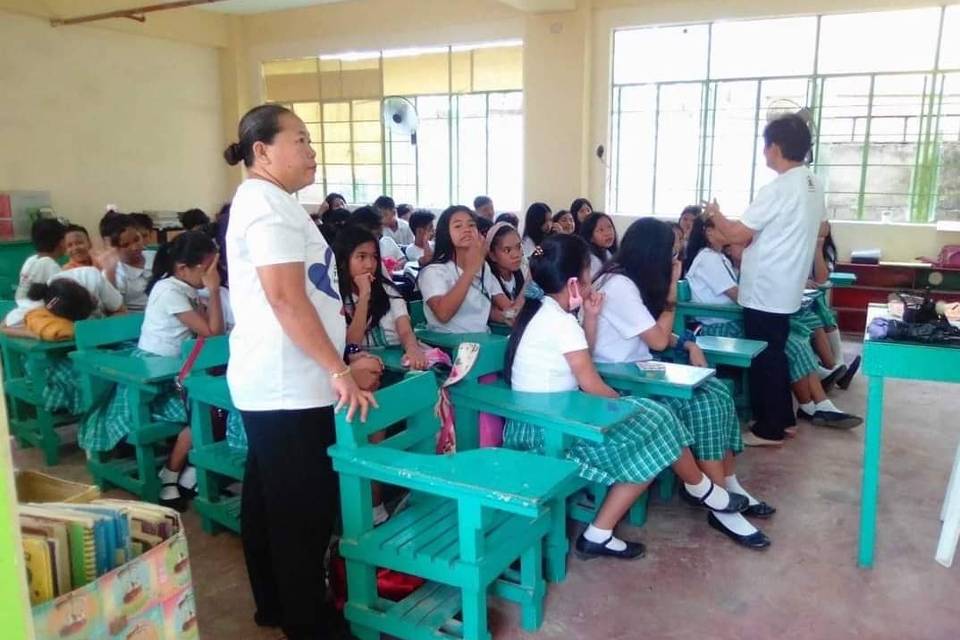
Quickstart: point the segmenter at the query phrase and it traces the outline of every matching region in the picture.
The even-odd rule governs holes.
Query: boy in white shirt
[[[373,205],[380,215],[383,223],[383,237],[391,239],[401,248],[413,243],[415,238],[409,224],[397,216],[397,209],[394,200],[388,196],[379,196]]]
[[[434,251],[433,247],[434,227],[434,214],[427,210],[419,210],[410,215],[410,226],[415,238],[414,242],[406,247],[405,254],[408,261],[417,262],[422,268],[432,260]]]
[[[347,223],[359,226],[371,232],[379,240],[381,259],[390,272],[402,269],[406,261],[406,256],[398,244],[391,238],[384,235],[384,228],[383,220],[379,212],[372,207],[359,207],[351,215]]]
[[[40,219],[33,223],[31,230],[31,239],[37,253],[29,257],[22,266],[15,295],[18,305],[27,302],[27,292],[32,284],[38,283],[46,284],[52,276],[60,272],[61,268],[58,261],[65,253],[65,243],[66,227],[55,219]]]

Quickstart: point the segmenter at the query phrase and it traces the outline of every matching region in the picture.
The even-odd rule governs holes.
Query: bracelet
[[[330,374],[332,380],[336,380],[341,379],[350,375],[351,374],[351,370],[349,366],[346,366],[342,371]]]

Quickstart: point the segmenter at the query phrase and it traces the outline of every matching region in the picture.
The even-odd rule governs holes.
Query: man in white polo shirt
[[[744,311],[745,338],[766,341],[768,347],[754,360],[750,369],[751,401],[755,422],[744,442],[751,445],[772,445],[782,443],[786,429],[795,425],[785,345],[789,329],[789,316],[799,309],[813,257],[819,225],[826,217],[823,187],[805,162],[811,147],[811,133],[805,121],[797,115],[787,115],[769,122],[764,130],[764,155],[767,166],[777,172],[778,177],[761,189],[739,221],[730,220],[721,213],[715,200],[705,209],[719,231],[732,243],[747,245],[742,258],[738,300]]]

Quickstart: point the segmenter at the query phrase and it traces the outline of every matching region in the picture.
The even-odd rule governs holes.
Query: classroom
[[[4,640],[641,639],[954,640],[959,633],[960,441],[956,430],[960,376],[960,3],[952,0],[168,0],[0,0],[0,413],[0,628]]]

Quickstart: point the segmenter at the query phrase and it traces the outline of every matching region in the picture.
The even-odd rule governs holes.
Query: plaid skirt
[[[116,386],[88,412],[81,422],[78,434],[78,445],[86,451],[109,451],[131,432],[134,424],[133,413],[135,408],[131,403],[129,387]],[[187,424],[187,412],[179,394],[171,381],[167,388],[150,401],[150,420],[157,422],[167,422]],[[129,356],[141,358],[160,357],[136,348]]]
[[[43,409],[51,413],[64,412],[71,414],[80,414],[83,410],[83,406],[80,386],[77,382],[77,376],[68,357],[64,357],[53,361],[47,370],[45,383],[40,390],[40,397]]]
[[[577,439],[565,453],[566,458],[579,464],[580,476],[589,481],[610,485],[618,482],[641,483],[649,482],[679,458],[683,448],[692,444],[694,440],[692,435],[667,407],[650,399],[627,397],[623,399],[643,410],[610,428],[605,443],[596,443]],[[510,448],[538,453],[544,453],[544,436],[542,427],[510,420],[505,423],[503,446]]]
[[[657,400],[671,409],[680,422],[692,433],[694,441],[691,447],[696,459],[712,461],[722,460],[728,451],[739,453],[743,448],[740,426],[733,397],[726,386],[719,379],[711,378],[694,392],[694,397],[690,399],[672,398],[658,398]]]
[[[785,347],[785,353],[788,361],[789,377],[791,383],[796,382],[812,373],[816,372],[819,362],[810,342],[811,331],[795,319],[791,318],[790,328]],[[702,325],[700,334],[719,337],[744,338],[743,324],[739,321],[728,321],[720,323]]]

